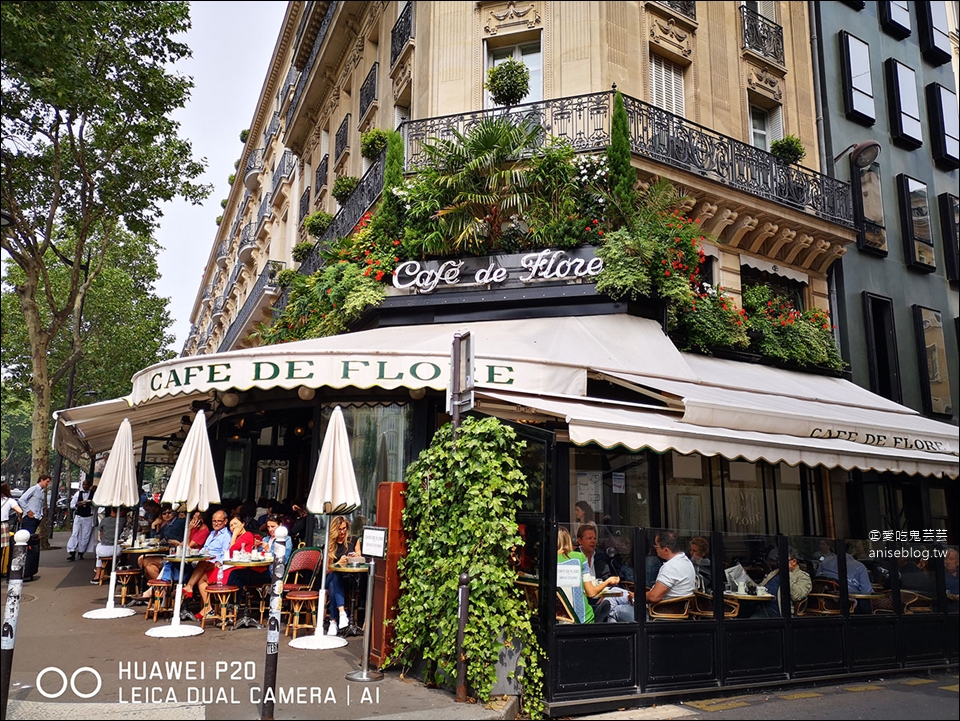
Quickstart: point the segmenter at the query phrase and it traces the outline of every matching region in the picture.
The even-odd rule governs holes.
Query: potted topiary
[[[216,224],[219,226],[221,224],[223,217],[222,215],[218,215],[216,219]]]
[[[331,193],[336,200],[342,205],[352,195],[361,180],[354,176],[343,175],[336,178],[332,188]]]
[[[308,241],[304,241],[296,244],[292,251],[293,260],[299,263],[304,263],[311,254],[314,248],[314,243]]]
[[[318,210],[307,217],[304,221],[304,226],[307,232],[312,236],[319,239],[329,226],[335,216],[322,210]]]
[[[772,142],[770,146],[770,153],[782,162],[786,164],[799,163],[805,156],[806,152],[802,142],[796,135],[788,135],[783,138]]]
[[[231,173],[228,177],[228,183],[232,186],[236,177],[236,173]]]
[[[376,128],[363,133],[361,137],[361,153],[363,157],[369,160],[376,160],[386,148],[388,143],[388,137],[386,131]]]
[[[245,129],[240,132],[239,137],[241,142],[245,144],[246,143],[249,136],[249,129]]]
[[[518,103],[529,93],[530,73],[528,68],[521,60],[507,59],[487,71],[487,80],[483,87],[491,93],[492,99],[496,105],[509,107]]]
[[[228,199],[221,199],[220,204],[222,206],[220,207],[225,209],[226,208],[228,203]]]
[[[288,268],[277,273],[275,279],[276,285],[281,288],[286,288],[292,285],[298,274],[297,271]]]

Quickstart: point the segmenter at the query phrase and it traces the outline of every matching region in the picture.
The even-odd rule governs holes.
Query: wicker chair
[[[714,616],[714,604],[712,595],[699,591],[695,591],[690,609],[690,615],[698,619],[712,619]],[[724,618],[733,618],[739,616],[740,606],[738,600],[723,598],[723,610]]]
[[[665,599],[649,605],[649,614],[651,619],[658,619],[673,620],[688,619],[690,616],[691,603],[695,597],[692,593],[691,595],[677,597],[669,599]]]
[[[933,613],[933,604],[931,598],[917,592],[908,590],[901,590],[901,597],[903,604],[905,614],[929,613]]]

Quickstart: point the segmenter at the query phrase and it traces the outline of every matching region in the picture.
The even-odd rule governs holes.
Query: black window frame
[[[888,58],[884,63],[889,114],[890,131],[894,144],[907,149],[917,149],[923,145],[922,128],[921,105],[917,85],[917,74],[915,70],[895,58]],[[913,93],[917,114],[915,118],[903,110],[903,103],[904,97],[901,91],[901,68],[913,74]],[[911,134],[904,122],[905,117],[914,120],[916,124],[917,136]]]
[[[926,210],[928,219],[930,218],[929,186],[924,182],[906,174],[898,174],[897,179],[898,197],[905,257],[905,261],[909,268],[922,272],[931,273],[936,270],[935,249],[932,228],[928,220],[930,238],[919,237],[916,232],[915,213],[911,199],[910,181],[921,184],[927,191],[926,200]],[[917,257],[917,243],[929,246],[932,263],[927,263]]]
[[[862,168],[856,165],[851,156],[850,163],[851,192],[853,199],[855,224],[858,232],[857,245],[859,250],[874,254],[885,258],[889,252],[889,246],[886,235],[886,229],[885,212],[883,206],[882,179],[881,167],[878,162],[873,162],[869,168]],[[875,219],[868,219],[865,214],[862,181],[862,175],[868,170],[876,173],[879,179],[877,187],[883,223],[877,223]],[[870,242],[867,230],[871,230],[884,238],[882,246]]]
[[[958,98],[957,94],[939,83],[934,82],[926,86],[927,111],[931,141],[931,152],[935,163],[943,170],[952,170],[960,168],[960,111],[958,111]],[[949,123],[946,116],[948,111],[955,114]]]
[[[934,2],[924,1],[916,2],[918,22],[918,33],[922,55],[929,64],[939,66],[950,62],[952,54],[948,23],[948,10],[943,0],[937,0],[944,13],[942,18],[943,28],[937,24],[937,13],[933,7]]]
[[[920,382],[921,397],[924,415],[943,418],[952,418],[952,406],[948,406],[947,412],[933,410],[932,389],[932,381],[930,377],[927,348],[927,340],[923,325],[923,311],[928,311],[938,315],[940,319],[940,339],[943,343],[946,352],[946,336],[943,330],[943,312],[939,310],[914,303],[912,307],[915,335],[915,344],[917,349],[918,375]],[[949,362],[945,362],[942,372],[946,375],[947,391],[951,394],[949,371]],[[952,403],[952,394],[950,398]]]
[[[842,2],[854,10],[859,12],[859,11],[864,9],[865,5],[865,0],[842,0]]]
[[[943,193],[938,196],[938,203],[940,226],[945,268],[947,278],[953,283],[960,283],[960,219],[960,196],[950,193]]]
[[[894,313],[894,304],[891,298],[863,290],[866,343],[871,391],[894,402],[902,403],[902,388]],[[883,336],[879,344],[876,331],[878,323],[883,323]],[[878,318],[875,310],[883,305],[884,317]],[[878,350],[884,348],[884,358],[880,357]]]
[[[843,75],[845,112],[847,119],[869,127],[876,123],[876,95],[874,90],[872,68],[868,62],[868,71],[870,75],[870,100],[873,105],[872,114],[869,115],[861,110],[856,108],[854,103],[855,93],[852,64],[850,54],[851,45],[849,41],[853,40],[866,46],[869,59],[870,47],[868,43],[846,31],[839,31],[841,64]],[[856,89],[856,93],[865,94],[862,90]]]
[[[912,33],[912,28],[909,11],[909,3],[895,3],[888,0],[880,0],[878,3],[878,11],[881,25],[886,33],[899,40],[909,37]],[[904,13],[906,13],[905,24],[902,22]]]

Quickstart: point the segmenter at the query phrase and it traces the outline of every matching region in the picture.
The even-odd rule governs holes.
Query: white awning
[[[621,446],[630,450],[649,449],[658,452],[674,450],[682,454],[718,455],[728,459],[763,460],[772,463],[802,464],[832,468],[871,470],[944,477],[957,477],[960,472],[957,456],[920,450],[870,446],[834,438],[807,438],[790,435],[691,424],[676,416],[635,405],[595,399],[551,398],[483,389],[478,395],[478,409],[486,413],[506,418],[557,418],[567,423],[570,441],[578,445],[596,444],[606,448]]]

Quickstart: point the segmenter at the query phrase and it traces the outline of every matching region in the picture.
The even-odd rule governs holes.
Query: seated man
[[[696,573],[692,563],[680,548],[675,531],[666,530],[660,532],[655,539],[655,549],[659,558],[664,562],[651,589],[645,593],[645,601],[649,604],[693,594],[696,586]],[[612,621],[631,622],[635,620],[634,604],[622,604],[614,607],[608,619]],[[629,594],[632,602],[634,594]]]
[[[812,581],[810,575],[800,569],[796,551],[792,546],[788,551],[789,588],[792,602],[797,603],[808,597],[812,589]],[[780,580],[779,569],[772,571],[762,580],[760,585],[766,587],[768,593],[772,594],[775,598],[764,603],[757,603],[758,608],[753,615],[757,617],[780,617]]]
[[[848,552],[846,556],[848,590],[850,594],[872,594],[872,589],[869,573],[864,564],[858,561]],[[827,555],[821,563],[816,576],[829,579],[838,580],[838,560],[836,555]]]

